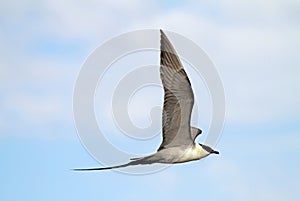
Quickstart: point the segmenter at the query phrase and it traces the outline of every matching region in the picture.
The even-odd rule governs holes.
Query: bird
[[[199,160],[212,154],[219,154],[219,152],[206,145],[195,142],[196,137],[202,133],[201,129],[191,126],[191,115],[194,102],[194,96],[191,84],[187,74],[184,69],[182,64],[176,51],[166,35],[162,29],[160,29],[160,76],[164,91],[164,99],[162,115],[162,135],[163,139],[161,144],[155,153],[144,157],[132,158],[130,162],[123,164],[114,166],[90,168],[72,169],[76,171],[85,171],[106,170],[126,167],[136,165],[143,165],[157,163],[172,164],[189,162],[190,161]]]

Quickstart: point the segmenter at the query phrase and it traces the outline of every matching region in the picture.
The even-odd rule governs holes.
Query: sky
[[[13,0],[0,2],[0,156],[1,160],[0,183],[0,200],[73,200],[173,200],[263,200],[284,201],[295,200],[300,194],[298,190],[300,186],[299,160],[300,148],[300,86],[299,82],[300,66],[299,52],[300,44],[300,2],[295,0],[237,1],[232,0],[216,1],[139,1],[135,0],[121,1],[17,1]],[[136,176],[113,171],[82,173],[70,171],[71,168],[102,166],[86,150],[79,140],[73,118],[73,90],[82,65],[89,55],[99,46],[113,37],[129,31],[149,28],[154,29],[160,28],[178,33],[197,43],[209,56],[213,61],[223,82],[226,99],[226,117],[221,139],[215,148],[220,151],[220,155],[208,157],[200,161],[176,165],[156,173]],[[140,151],[144,154],[154,152],[159,145],[160,139]],[[114,133],[114,128],[107,125],[104,130]],[[200,137],[197,141],[202,141],[205,137]],[[133,146],[127,143],[125,148]],[[156,99],[154,104],[161,103]],[[129,112],[134,116],[136,111]]]

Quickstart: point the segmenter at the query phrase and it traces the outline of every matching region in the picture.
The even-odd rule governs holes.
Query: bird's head
[[[219,152],[214,150],[210,147],[206,145],[200,144],[199,142],[199,144],[204,150],[210,154],[219,154]]]

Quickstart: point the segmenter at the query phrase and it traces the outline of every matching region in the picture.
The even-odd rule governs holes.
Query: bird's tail
[[[89,171],[106,170],[119,168],[135,165],[139,165],[155,163],[152,159],[151,161],[151,156],[147,156],[145,157],[133,159],[130,160],[134,160],[128,163],[120,165],[107,167],[102,167],[90,168],[86,168],[72,169],[75,171]]]

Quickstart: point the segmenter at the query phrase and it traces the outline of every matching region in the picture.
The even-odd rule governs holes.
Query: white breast
[[[203,149],[200,145],[196,143],[197,144],[195,144],[188,149],[186,150],[182,153],[182,157],[179,158],[178,162],[185,162],[194,160],[198,160],[205,157],[209,155],[209,153]]]

